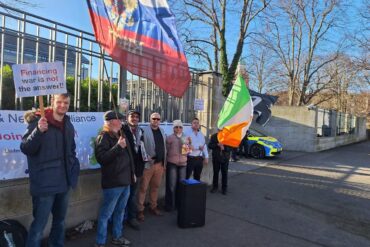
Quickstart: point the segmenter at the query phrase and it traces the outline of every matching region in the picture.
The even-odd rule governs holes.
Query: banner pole
[[[39,105],[41,116],[41,117],[45,117],[44,104],[43,100],[43,96],[41,95],[38,96]]]

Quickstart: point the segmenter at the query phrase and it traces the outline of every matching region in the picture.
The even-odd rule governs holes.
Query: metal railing
[[[332,110],[322,109],[316,109],[317,119],[317,137],[326,137],[343,135],[348,134],[355,134],[357,121],[357,117],[352,115]]]

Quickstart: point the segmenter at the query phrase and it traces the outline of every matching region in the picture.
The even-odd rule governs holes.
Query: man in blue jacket
[[[65,218],[68,206],[70,188],[76,187],[80,166],[75,151],[76,147],[74,139],[75,131],[70,119],[66,114],[70,104],[70,96],[66,93],[52,96],[52,102],[51,107],[45,110],[45,117],[41,117],[39,112],[26,112],[25,119],[29,125],[20,145],[21,151],[27,156],[30,188],[30,192],[32,197],[33,213],[34,218],[29,230],[26,247],[40,247],[44,229],[48,220],[49,214],[52,213],[53,219],[51,230],[49,236],[49,246],[58,247],[64,246],[64,226]]]

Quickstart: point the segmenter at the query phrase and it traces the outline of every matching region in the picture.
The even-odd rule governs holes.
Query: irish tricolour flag
[[[250,94],[246,86],[244,79],[239,74],[234,84],[219,115],[219,119],[217,125],[218,129],[222,130],[218,134],[218,141],[223,144],[233,147],[238,147],[241,141],[245,135],[252,121],[253,117],[253,105]]]

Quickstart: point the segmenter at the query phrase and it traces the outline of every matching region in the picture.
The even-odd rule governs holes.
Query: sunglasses
[[[180,126],[176,126],[173,128],[181,128],[182,129],[184,127]]]
[[[160,121],[160,118],[152,118],[152,120]]]

